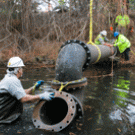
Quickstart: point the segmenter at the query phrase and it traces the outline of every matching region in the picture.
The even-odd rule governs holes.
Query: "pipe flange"
[[[82,119],[84,115],[83,107],[81,103],[76,97],[72,95],[73,99],[75,100],[76,106],[77,111],[75,119],[77,119],[82,120]]]
[[[32,119],[33,123],[34,124],[36,128],[41,129],[50,130],[48,131],[58,132],[64,129],[65,128],[72,122],[76,115],[76,103],[74,99],[71,94],[65,93],[67,92],[62,92],[56,91],[55,94],[55,98],[51,101],[39,101],[35,107],[33,113]],[[63,102],[67,104],[66,105],[68,109],[66,114],[65,115],[64,119],[63,119],[58,122],[58,121],[54,123],[52,119],[47,117],[51,117],[47,115],[50,115],[54,117],[55,113],[57,113],[56,115],[60,113],[63,114],[60,112],[64,111],[65,104],[64,105],[62,108],[62,104]],[[47,113],[46,111],[51,108],[55,107],[55,111],[54,108],[51,113],[51,111]],[[60,100],[59,104],[57,105],[56,106],[57,100]],[[56,109],[60,107],[57,106],[60,106],[61,108],[60,110]],[[58,118],[62,116],[57,116],[54,118]],[[48,108],[46,107],[44,106],[48,106]],[[54,104],[54,107],[53,105],[51,104]],[[48,123],[49,120],[49,125]],[[50,105],[52,106],[49,106]]]
[[[89,65],[90,64],[91,56],[90,50],[88,46],[83,42],[78,40],[69,40],[65,42],[66,43],[62,45],[59,51],[65,46],[69,44],[76,43],[82,46],[86,52],[87,55],[85,63],[83,66],[82,70],[84,71]]]
[[[58,90],[61,87],[61,84],[65,85],[68,84],[66,87],[64,87],[64,89],[65,91],[68,91],[69,89],[73,89],[74,90],[75,88],[81,88],[87,85],[87,78],[84,77],[85,78],[79,79],[79,80],[70,81],[70,82],[60,82],[58,80],[53,80],[51,84],[53,89],[53,88],[55,89]],[[69,84],[68,83],[69,83]]]

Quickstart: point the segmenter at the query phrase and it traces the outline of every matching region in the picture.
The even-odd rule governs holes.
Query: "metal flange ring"
[[[76,108],[77,110],[75,119],[82,119],[84,115],[83,107],[81,103],[76,97],[72,95],[73,99],[74,99],[76,104]]]
[[[50,130],[48,131],[58,132],[64,129],[65,128],[72,122],[76,115],[76,104],[74,99],[71,94],[65,93],[67,92],[62,92],[56,91],[55,94],[55,98],[51,101],[39,101],[35,108],[34,109],[32,118],[33,124],[34,124],[36,128],[41,129]],[[56,119],[58,120],[55,120]]]
[[[66,43],[62,45],[59,51],[65,46],[69,44],[75,43],[81,45],[84,49],[85,50],[87,55],[85,63],[83,66],[82,70],[84,71],[89,65],[90,64],[91,56],[90,50],[88,46],[83,42],[78,40],[69,40],[65,42]]]

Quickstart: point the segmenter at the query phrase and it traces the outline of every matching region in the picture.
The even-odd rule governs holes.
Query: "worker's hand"
[[[48,91],[45,92],[41,94],[39,94],[39,96],[41,100],[45,100],[49,101],[53,99],[54,97],[54,92],[46,92]]]
[[[41,80],[37,81],[34,85],[34,89],[38,89],[44,82],[43,80]]]
[[[113,45],[108,43],[105,43],[103,44],[109,47],[113,47]]]
[[[109,44],[106,46],[113,47],[113,45]]]

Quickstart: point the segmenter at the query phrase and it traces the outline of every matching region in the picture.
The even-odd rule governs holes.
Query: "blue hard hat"
[[[117,37],[119,34],[120,33],[116,31],[115,33],[114,31],[114,37]]]

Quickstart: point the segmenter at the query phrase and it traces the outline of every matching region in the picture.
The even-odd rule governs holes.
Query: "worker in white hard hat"
[[[19,79],[23,74],[23,67],[25,66],[21,58],[17,57],[13,57],[11,58],[10,58],[7,65],[8,69],[7,68],[7,73],[4,78],[0,81],[0,123],[10,123],[18,118],[21,114],[23,110],[23,104],[21,103],[28,102],[32,102],[40,100],[45,100],[49,101],[53,99],[54,97],[54,92],[45,92],[41,94],[37,95],[31,95],[32,90],[40,87],[44,82],[43,80],[38,81],[34,86],[24,90],[21,83]]]
[[[107,32],[108,31],[105,30],[101,31],[99,35],[96,37],[95,42],[96,45],[104,45],[104,43],[109,41],[107,38]]]

